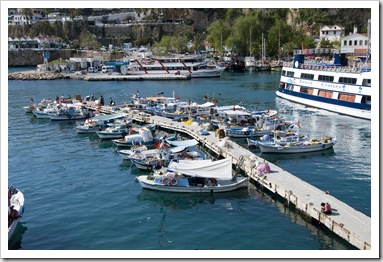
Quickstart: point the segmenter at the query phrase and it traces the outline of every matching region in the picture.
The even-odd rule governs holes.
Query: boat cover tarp
[[[113,119],[122,118],[128,116],[128,114],[126,113],[113,113],[115,114],[103,115],[97,115],[92,118],[95,121],[107,121]]]
[[[224,113],[225,113],[229,116],[250,116],[251,114],[245,111],[239,110],[225,110]]]
[[[180,146],[189,147],[194,146],[198,144],[198,141],[194,140],[196,139],[184,140],[172,141],[168,139],[166,139],[166,142],[172,146]]]
[[[215,106],[215,104],[211,102],[206,102],[206,103],[198,105],[200,107],[211,107]]]
[[[220,160],[215,161],[207,160],[181,160],[177,163],[178,162],[171,162],[168,167],[168,169],[187,175],[195,177],[209,178],[224,179],[232,179],[232,162],[231,158],[227,158]]]

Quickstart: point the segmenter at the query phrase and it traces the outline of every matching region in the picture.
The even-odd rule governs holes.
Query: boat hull
[[[276,153],[280,154],[281,153],[285,154],[300,153],[316,152],[319,151],[326,150],[333,147],[335,143],[335,140],[334,142],[317,144],[313,145],[307,145],[301,144],[303,145],[287,146],[267,145],[262,144],[258,143],[258,145],[262,153]]]
[[[332,100],[328,99],[327,98],[328,102],[323,101],[319,101],[319,99],[324,100],[323,98],[307,95],[307,98],[301,96],[301,94],[293,92],[286,92],[286,90],[277,90],[276,95],[287,100],[305,105],[312,107],[318,108],[345,115],[371,120],[371,110],[354,108],[337,104],[334,104]]]
[[[235,183],[229,183],[221,185],[215,186],[173,186],[169,185],[169,186],[163,184],[155,183],[154,180],[149,180],[147,176],[140,176],[136,178],[144,190],[145,189],[168,192],[185,193],[219,193],[233,191],[248,186],[248,178],[238,177]]]

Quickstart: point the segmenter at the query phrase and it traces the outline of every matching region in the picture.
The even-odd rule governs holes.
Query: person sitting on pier
[[[321,211],[326,214],[330,214],[332,213],[332,209],[330,205],[331,204],[325,203],[322,202],[321,205],[322,206]]]

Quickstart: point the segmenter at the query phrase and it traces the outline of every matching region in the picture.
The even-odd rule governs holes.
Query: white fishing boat
[[[132,124],[132,119],[123,117],[124,118],[115,118],[112,116],[108,118],[99,118],[98,116],[94,116],[96,117],[86,119],[83,124],[78,123],[75,128],[77,133],[80,134],[86,134],[95,133],[99,131],[104,131],[106,128],[111,127],[127,128],[131,126]]]
[[[269,142],[262,142],[258,141],[258,145],[262,153],[303,153],[320,151],[325,150],[331,148],[335,145],[336,141],[336,137],[325,136],[325,137],[318,139],[311,139],[307,141],[280,142],[271,143]]]
[[[187,151],[190,149],[187,147],[179,147],[177,148],[170,148],[158,150],[156,154],[152,154],[148,155],[143,152],[141,158],[137,157],[132,157],[130,160],[138,169],[143,170],[153,170],[153,169],[157,170],[168,166],[170,162],[174,161],[187,160],[199,160],[204,159],[198,151]]]
[[[193,161],[185,160],[181,160],[178,162],[171,162],[168,167],[167,171],[164,175],[158,172],[150,175],[137,176],[137,179],[140,185],[145,189],[170,192],[191,193],[215,193],[233,191],[248,186],[248,177],[233,176],[232,172],[232,162],[231,158],[214,161],[210,160],[197,160]]]
[[[274,131],[275,135],[274,137],[267,135],[262,136],[259,140],[256,140],[252,138],[246,138],[248,148],[254,148],[258,147],[258,142],[281,143],[279,142],[300,142],[305,141],[309,139],[309,135],[301,135],[297,133],[292,132],[292,130],[287,130],[289,131]]]
[[[280,130],[284,131],[293,129],[295,125],[292,121],[288,121],[283,117],[272,116],[262,115],[259,116],[247,114],[242,112],[241,114],[238,114],[233,117],[229,117],[229,121],[226,121],[221,124],[219,124],[219,128],[224,130],[226,136],[237,138],[247,138],[252,136],[257,137],[272,133],[275,130]]]
[[[142,159],[146,157],[147,156],[155,156],[159,155],[159,149],[148,149],[148,147],[144,145],[136,145],[138,146],[134,146],[129,149],[118,150],[119,155],[120,155],[123,160]],[[187,150],[188,147],[182,146],[178,146],[180,147],[173,147],[170,149],[171,153],[180,153],[186,150]]]
[[[96,131],[96,133],[100,139],[104,140],[117,139],[123,138],[125,136],[129,133],[129,128],[128,128],[125,126],[111,126],[113,127],[108,127],[104,130],[98,131]]]
[[[305,62],[304,54],[296,54],[293,63],[285,63],[281,74],[279,88],[276,95],[285,99],[312,107],[323,109],[345,115],[371,120],[371,97],[372,93],[371,84],[371,68],[355,67],[348,66],[346,62],[345,54],[337,54],[334,49],[334,63],[309,64]]]
[[[41,119],[51,119],[51,115],[57,113],[57,111],[60,109],[56,107],[48,107],[46,108],[37,108],[33,110],[32,109],[32,113],[36,118]]]
[[[176,147],[190,147],[194,146],[198,144],[198,141],[194,139],[184,140],[175,140],[167,138],[167,139],[164,140],[170,145]]]
[[[153,137],[152,131],[145,127],[138,129],[138,133],[135,133],[122,136],[120,139],[112,139],[113,143],[119,147],[131,147],[137,145],[144,145],[150,148],[154,148],[156,143],[160,141],[159,139]]]
[[[8,240],[11,239],[14,234],[18,224],[24,212],[24,196],[22,192],[16,188],[9,186],[8,189]]]
[[[89,111],[85,109],[80,107],[72,106],[68,106],[68,107],[64,109],[64,108],[59,109],[56,113],[49,114],[51,121],[57,121],[80,120],[88,118],[90,116]]]

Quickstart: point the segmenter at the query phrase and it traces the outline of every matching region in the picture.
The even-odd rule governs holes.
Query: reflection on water
[[[217,200],[247,199],[248,195],[247,188],[242,188],[232,192],[216,193],[211,194],[179,193],[164,192],[160,191],[155,191],[147,190],[143,189],[141,193],[136,197],[140,201],[151,201],[157,206],[170,208],[174,210],[182,210],[189,209],[197,205],[214,205]]]
[[[330,148],[325,150],[316,152],[297,153],[293,153],[289,154],[290,153],[282,154],[262,153],[261,152],[260,156],[270,162],[274,164],[275,164],[279,161],[284,160],[305,160],[310,159],[315,160],[321,158],[332,157],[336,154],[333,148]]]
[[[11,250],[16,250],[21,249],[22,245],[22,238],[23,234],[27,231],[27,227],[23,225],[25,223],[19,222],[15,230],[14,234],[11,239],[8,240],[8,249]]]

